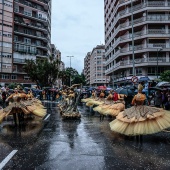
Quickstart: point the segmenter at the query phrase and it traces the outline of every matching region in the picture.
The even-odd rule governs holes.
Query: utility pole
[[[134,49],[134,29],[133,16],[133,4],[132,0],[131,1],[131,18],[132,32],[132,53],[133,67],[133,76],[137,75],[135,73],[135,62]]]
[[[71,58],[75,56],[66,56],[70,58],[70,69],[71,67]],[[71,86],[71,74],[70,76],[70,88]]]
[[[157,74],[157,80],[158,78],[158,60],[159,52],[163,50],[164,49],[160,48],[158,49],[157,50],[157,72],[156,70]]]

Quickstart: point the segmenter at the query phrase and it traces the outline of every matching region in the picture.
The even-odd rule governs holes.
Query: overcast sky
[[[52,0],[52,29],[51,42],[56,45],[57,49],[61,50],[62,61],[64,62],[66,67],[70,67],[70,58],[66,56],[75,56],[71,60],[71,66],[76,69],[80,74],[84,66],[84,59],[87,53],[91,51],[97,45],[104,44],[104,0]]]

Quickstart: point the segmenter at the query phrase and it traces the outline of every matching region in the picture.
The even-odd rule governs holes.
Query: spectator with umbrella
[[[160,108],[162,104],[162,94],[160,90],[159,90],[155,92],[154,100],[155,104],[156,107]]]
[[[132,100],[134,95],[134,91],[127,87],[121,88],[123,87],[117,89],[115,90],[119,95],[120,93],[119,99],[122,95],[122,99],[123,98],[125,102],[125,107],[127,107],[125,108],[130,107],[131,103]]]

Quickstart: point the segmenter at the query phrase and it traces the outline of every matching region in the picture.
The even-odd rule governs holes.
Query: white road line
[[[0,164],[0,170],[2,170],[2,169],[8,162],[16,153],[18,150],[13,150]]]
[[[49,118],[51,114],[48,114],[46,118],[43,120],[47,120]]]

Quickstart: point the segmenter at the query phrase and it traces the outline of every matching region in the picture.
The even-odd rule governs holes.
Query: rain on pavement
[[[79,110],[82,115],[81,120],[62,120],[55,103],[53,102],[46,102],[43,104],[47,107],[49,116],[48,119],[41,122],[37,120],[28,121],[27,123],[19,128],[15,128],[12,121],[5,121],[1,124],[0,135],[0,148],[1,152],[0,157],[0,162],[2,162],[12,150],[17,150],[16,154],[10,159],[4,167],[3,170],[35,170],[57,170],[84,170],[88,169],[97,170],[110,170],[141,169],[166,170],[170,169],[170,133],[166,132],[151,135],[143,136],[141,141],[134,137],[126,137],[112,132],[109,127],[109,122],[113,119],[107,118],[101,121],[97,113],[93,112],[83,105],[79,106]]]

